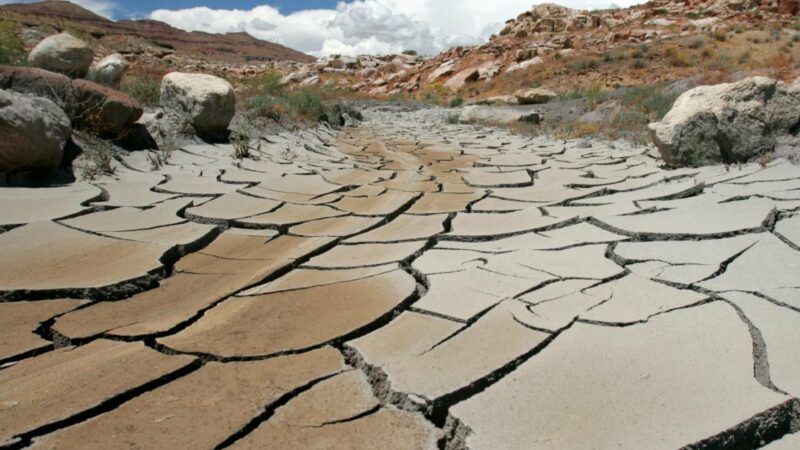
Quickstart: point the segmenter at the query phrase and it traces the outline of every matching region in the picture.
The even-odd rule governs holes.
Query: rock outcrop
[[[540,112],[528,109],[518,108],[507,106],[471,105],[464,108],[459,117],[459,123],[491,124],[502,125],[517,122],[541,123],[542,115]]]
[[[74,78],[80,78],[86,75],[94,57],[94,53],[87,43],[67,33],[62,33],[45,38],[31,50],[27,60],[32,66],[67,75]]]
[[[58,167],[62,159],[64,146],[71,133],[69,118],[54,102],[45,98],[27,96],[16,92],[0,89],[0,161],[0,172],[10,173],[23,170],[40,169],[52,169]]]
[[[126,94],[86,80],[72,80],[63,75],[40,69],[5,66],[0,66],[0,89],[7,89],[27,94],[42,96],[55,101],[66,113],[75,128],[89,131],[104,137],[115,138],[124,135],[142,114],[143,110],[139,103]]]
[[[764,77],[752,77],[733,83],[697,87],[682,94],[662,121],[648,125],[654,140],[665,162],[673,166],[699,165],[722,162],[727,163],[746,161],[764,153],[773,151],[778,145],[786,143],[800,143],[800,91],[796,83],[792,86]]]
[[[121,79],[129,65],[127,61],[122,55],[116,53],[106,57],[95,63],[89,68],[88,79],[100,84],[111,87],[117,87]]]
[[[173,110],[185,117],[200,136],[214,138],[223,137],[235,113],[235,96],[232,86],[228,81],[212,75],[173,72],[166,75],[162,81],[160,102],[163,107]]]
[[[556,93],[548,89],[542,88],[533,88],[529,89],[521,89],[515,92],[514,95],[517,99],[518,103],[523,105],[532,104],[537,104],[546,103],[556,97]]]

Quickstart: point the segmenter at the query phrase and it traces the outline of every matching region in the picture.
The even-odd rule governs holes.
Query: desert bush
[[[726,55],[721,55],[709,62],[708,67],[709,69],[714,70],[723,71],[727,71],[733,64],[732,58]]]
[[[82,163],[79,167],[81,175],[83,179],[94,180],[103,175],[113,175],[117,172],[113,164],[115,157],[115,150],[111,142],[101,139],[89,133],[76,133],[75,137],[80,141],[83,152],[82,157]]]
[[[246,132],[240,131],[236,131],[231,134],[230,141],[233,148],[233,158],[239,160],[252,157],[251,148],[253,137]],[[259,138],[257,146],[256,151],[260,150],[261,142]]]
[[[451,114],[453,115],[449,115],[445,118],[445,122],[448,124],[458,124],[459,122],[459,115],[455,114]]]
[[[662,88],[658,86],[646,85],[626,89],[621,98],[623,105],[632,111],[640,113],[654,120],[660,120],[671,108],[677,96],[668,95],[664,94]]]
[[[746,51],[745,51],[739,55],[738,62],[739,64],[743,64],[749,61],[751,61],[750,60],[752,56],[751,52],[748,50]]]
[[[598,85],[592,85],[584,89],[578,89],[566,92],[561,94],[556,97],[556,101],[562,101],[585,98],[592,103],[600,103],[606,99],[608,94],[602,86]]]
[[[703,47],[705,44],[705,40],[701,38],[696,38],[689,44],[689,48],[695,49],[699,49]]]
[[[280,84],[280,76],[269,74],[261,78],[255,88],[255,92],[249,92],[249,96],[243,96],[240,102],[244,105],[243,112],[252,122],[258,117],[278,121],[286,117],[296,120],[307,122],[326,122],[334,126],[339,126],[343,122],[342,109],[334,100],[338,98],[339,92],[333,87],[307,87],[293,90],[289,90]],[[356,113],[348,110],[347,113],[356,118]]]
[[[727,40],[727,32],[723,30],[717,29],[713,34],[714,39],[718,41],[723,42]]]
[[[158,170],[167,164],[171,158],[172,154],[176,150],[176,145],[173,137],[169,136],[165,136],[160,141],[158,145],[158,149],[147,154],[147,159],[153,171]]]
[[[416,56],[418,55],[418,51],[414,50],[408,49],[410,50],[405,50],[401,53],[405,55]]]
[[[631,63],[630,65],[631,69],[637,70],[646,68],[647,67],[647,63],[642,59],[634,59]]]
[[[569,64],[570,70],[573,72],[584,72],[582,71],[597,69],[600,64],[598,60],[585,58],[581,58],[574,61]]]
[[[270,72],[265,74],[260,78],[259,83],[260,90],[262,94],[273,96],[281,96],[285,95],[285,87],[281,83],[281,77],[278,73]]]
[[[596,136],[599,132],[601,127],[600,124],[583,122],[581,121],[577,121],[563,126],[556,134],[556,136],[563,139],[572,139]]]
[[[27,65],[26,53],[22,40],[18,37],[16,24],[13,22],[0,20],[0,64],[7,65],[20,66]]]
[[[450,101],[449,106],[452,107],[459,107],[463,105],[464,101],[463,97],[459,96],[457,96]]]
[[[120,90],[138,101],[145,107],[153,107],[158,106],[160,98],[160,78],[148,72],[138,74],[128,74],[123,77],[120,86]]]
[[[439,106],[443,104],[443,98],[449,95],[450,91],[446,88],[439,84],[433,84],[421,94],[420,100],[425,103]]]
[[[691,66],[691,62],[687,55],[682,52],[676,47],[667,47],[664,51],[664,57],[668,60],[669,64],[675,67],[687,67]]]
[[[326,111],[326,106],[318,93],[311,89],[303,89],[292,92],[284,98],[289,107],[289,110],[293,112],[295,117],[316,120],[320,120],[324,118]]]
[[[646,115],[638,111],[621,111],[615,118],[612,123],[613,127],[628,130],[637,130],[641,129],[649,123],[650,121]]]

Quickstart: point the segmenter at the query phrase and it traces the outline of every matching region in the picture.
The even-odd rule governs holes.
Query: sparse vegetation
[[[445,120],[447,124],[458,124],[459,122],[459,115],[457,114],[450,114],[452,115],[448,115]]]
[[[83,151],[81,158],[83,163],[79,165],[80,174],[83,179],[94,180],[105,175],[114,175],[116,172],[113,162],[115,158],[115,150],[113,144],[109,141],[101,139],[93,135],[86,133],[75,134],[81,142]]]
[[[120,85],[120,90],[138,101],[145,107],[153,107],[159,105],[160,95],[160,77],[148,72],[137,74],[129,74],[124,77]]]
[[[402,53],[402,54],[412,56],[417,56],[418,54],[419,53],[415,50],[414,50],[408,49],[410,50],[404,50]]]
[[[294,120],[310,122],[316,122],[323,121],[334,124],[336,117],[340,116],[332,100],[339,98],[339,94],[334,87],[308,87],[292,90],[286,89],[280,82],[280,75],[273,73],[268,73],[262,76],[249,96],[245,98],[243,103],[248,114],[257,117],[279,120],[284,117],[288,117]]]
[[[635,59],[630,65],[631,69],[638,70],[640,70],[646,68],[647,66],[646,62],[642,59]]]
[[[8,21],[0,20],[0,64],[18,66],[27,65],[26,54],[22,40],[18,37],[17,30],[17,26],[14,22]]]
[[[459,107],[463,105],[464,101],[463,97],[459,96],[457,96],[450,101],[449,106],[452,107]]]
[[[450,94],[450,90],[439,84],[433,84],[427,89],[422,92],[419,99],[423,102],[429,104],[439,106],[443,105],[444,99]]]
[[[584,58],[580,58],[570,63],[569,67],[571,71],[577,73],[595,69],[599,68],[600,62],[595,59]]]
[[[693,40],[692,40],[690,44],[689,43],[689,48],[694,49],[698,49],[702,48],[705,44],[705,40],[699,37]]]
[[[147,154],[147,159],[153,171],[158,170],[167,164],[171,158],[172,154],[176,148],[175,142],[173,138],[169,136],[166,136],[159,142],[158,149]]]
[[[592,85],[585,89],[578,89],[561,94],[556,99],[556,101],[560,101],[583,98],[587,99],[593,106],[602,102],[607,98],[607,92],[601,85]]]
[[[253,138],[245,132],[237,131],[231,134],[230,142],[231,142],[233,149],[233,158],[238,160],[252,157],[251,149],[251,145]],[[256,151],[260,150],[261,142],[258,138]]]

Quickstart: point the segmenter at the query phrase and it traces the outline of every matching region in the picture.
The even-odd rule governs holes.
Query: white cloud
[[[70,0],[71,2],[106,18],[112,18],[117,6],[114,2],[106,0]],[[0,4],[21,3],[31,3],[39,0],[31,0],[27,1],[23,0],[0,0]]]
[[[502,28],[505,21],[531,8],[531,0],[355,0],[348,2],[339,2],[335,10],[304,10],[283,16],[278,9],[265,5],[248,10],[216,10],[205,7],[199,7],[180,10],[156,10],[150,14],[150,18],[163,21],[183,30],[215,32],[245,31],[257,38],[276,42],[313,55],[380,53],[389,53],[412,49],[427,54],[433,54],[456,45],[472,45],[482,43]],[[610,6],[609,0],[567,0],[563,4],[578,9],[588,9]],[[623,0],[623,7],[638,3],[642,0]],[[94,2],[105,0],[83,0]]]

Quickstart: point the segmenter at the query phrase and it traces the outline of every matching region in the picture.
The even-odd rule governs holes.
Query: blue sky
[[[308,9],[335,9],[338,0],[277,0],[273,1],[255,0],[235,0],[231,1],[221,0],[166,0],[124,0],[116,2],[117,8],[114,12],[114,18],[124,18],[128,15],[145,16],[156,9],[183,9],[198,6],[206,6],[213,9],[251,9],[257,6],[266,4],[275,7],[285,14]]]
[[[532,5],[543,0],[282,0],[70,0],[103,16],[115,19],[134,18],[148,18],[165,22],[179,29],[212,33],[245,32],[259,39],[279,43],[294,49],[317,56],[336,54],[388,54],[412,49],[424,54],[435,54],[454,46],[483,44],[492,34],[501,30],[505,21],[531,9]],[[643,2],[642,0],[550,0],[575,9],[608,8],[614,3],[624,7]],[[0,0],[0,4],[16,2],[20,0]]]

